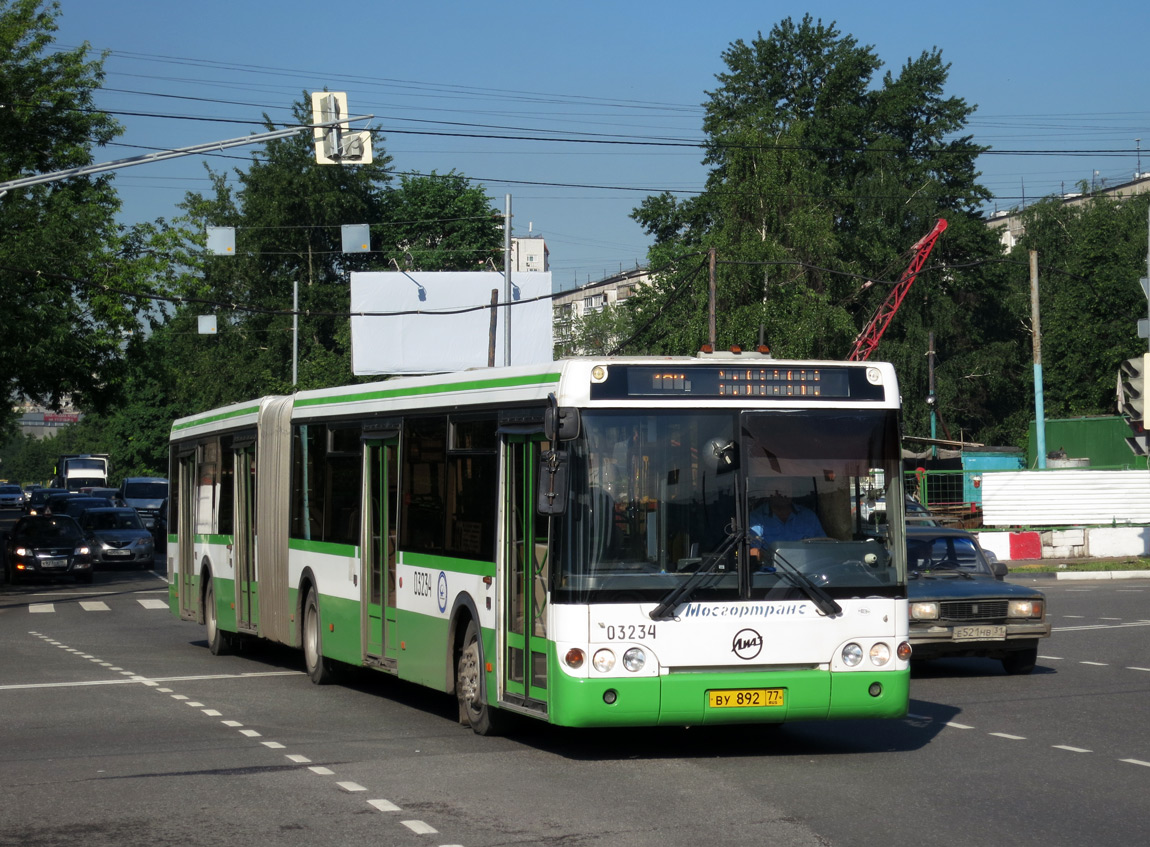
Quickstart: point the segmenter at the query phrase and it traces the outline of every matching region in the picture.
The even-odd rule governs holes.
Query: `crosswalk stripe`
[[[147,609],[168,609],[168,603],[166,600],[154,598],[136,600],[140,605]]]
[[[79,605],[87,611],[110,611],[110,607],[103,601],[80,601]]]
[[[30,613],[51,613],[55,611],[54,603],[35,603],[34,604],[30,604],[28,608]]]

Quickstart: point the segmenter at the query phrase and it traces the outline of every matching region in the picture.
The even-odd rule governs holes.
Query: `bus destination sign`
[[[597,399],[621,399],[627,397],[675,397],[730,399],[743,398],[850,399],[863,400],[883,398],[883,388],[868,382],[862,369],[856,367],[763,365],[737,367],[708,365],[670,368],[632,365],[612,366],[605,381],[592,387],[592,398]]]

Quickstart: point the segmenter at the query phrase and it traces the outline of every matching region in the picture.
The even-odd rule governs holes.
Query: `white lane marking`
[[[1079,626],[1059,627],[1053,627],[1052,631],[1057,632],[1065,632],[1104,629],[1120,628],[1141,627],[1150,625],[1150,621],[1139,621],[1135,622],[1116,624],[1096,624]]]
[[[300,754],[287,754],[286,758],[296,763],[310,763],[311,761],[309,758]]]
[[[55,612],[55,606],[51,603],[33,603],[35,604],[30,604],[28,608],[30,613],[51,613]]]
[[[341,788],[349,792],[356,792],[367,791],[366,787],[354,782],[346,781],[336,783]]]
[[[1133,666],[1129,666],[1125,669],[1131,670],[1138,671],[1150,672],[1150,668],[1141,667]]]
[[[305,671],[276,672],[177,677],[151,679],[137,676],[132,679],[120,679],[89,681],[80,681],[53,683],[37,683],[0,685],[0,690],[39,689],[78,687],[85,687],[94,685],[129,684],[169,681],[231,679],[241,679],[268,676],[301,675]],[[119,668],[102,663],[100,665],[114,671],[123,671]],[[171,695],[176,699],[190,699],[184,695]],[[171,689],[158,689],[167,694]],[[134,672],[128,671],[126,673],[135,676]]]
[[[102,601],[80,601],[79,604],[85,611],[110,611],[110,607]]]
[[[382,812],[388,812],[401,811],[401,808],[386,799],[375,799],[371,800],[367,800],[368,804]]]
[[[244,726],[242,723],[237,721],[231,720],[224,720],[220,722],[228,727],[237,728]]]
[[[1070,752],[1085,753],[1089,753],[1093,750],[1066,745],[1051,745],[1055,749],[1062,749]]]
[[[1026,740],[1026,738],[1022,736],[1019,736],[1006,733],[996,732],[992,732],[987,734],[1010,740]]]
[[[260,743],[271,749],[285,749],[285,745],[281,743],[273,741],[265,741]]]
[[[1065,618],[1076,619],[1082,619],[1086,617],[1083,615],[1063,615],[1061,616]]]
[[[1038,658],[1045,660],[1056,661],[1060,661],[1063,657],[1043,655],[1039,655]]]
[[[414,820],[400,822],[416,834],[436,834],[438,831],[423,821]]]
[[[137,599],[137,601],[143,608],[157,610],[170,608],[168,604],[165,600],[154,598],[146,598],[144,599]]]
[[[186,701],[185,705],[196,708],[204,708],[205,704],[197,701]]]
[[[203,714],[207,716],[218,717],[222,714],[220,711],[213,709],[207,708],[202,710]]]
[[[1109,665],[1109,663],[1106,663],[1094,661],[1080,661],[1080,664],[1104,667]]]
[[[260,737],[263,735],[261,733],[255,730],[249,729],[242,729],[239,733],[248,737]]]
[[[947,722],[945,725],[952,728],[961,729],[973,729],[973,727],[971,726],[955,722]]]
[[[312,766],[307,768],[312,772],[318,775],[333,775],[334,771],[322,766]]]
[[[1127,763],[1138,765],[1146,767],[1150,767],[1150,762],[1134,759],[1121,759],[1120,761]]]

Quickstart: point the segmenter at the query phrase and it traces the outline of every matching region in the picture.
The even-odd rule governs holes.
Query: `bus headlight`
[[[608,649],[600,649],[593,656],[592,663],[595,670],[601,673],[607,673],[611,671],[615,664],[616,658],[613,652]]]
[[[912,620],[935,620],[939,618],[939,604],[936,602],[916,602],[910,604],[909,611],[909,618]]]
[[[852,642],[843,647],[841,655],[844,663],[849,667],[855,667],[859,665],[863,659],[863,651],[860,645]]]
[[[891,657],[891,652],[889,646],[884,643],[875,643],[870,650],[870,659],[873,665],[881,667],[888,663]]]
[[[631,672],[638,672],[644,667],[646,659],[645,652],[640,648],[634,647],[629,649],[623,654],[622,663],[624,668]]]

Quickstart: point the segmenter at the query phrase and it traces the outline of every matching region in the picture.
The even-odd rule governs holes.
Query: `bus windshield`
[[[570,492],[568,512],[556,521],[554,602],[660,602],[702,567],[709,573],[691,580],[689,601],[808,597],[811,583],[834,597],[897,593],[905,573],[901,531],[878,533],[865,519],[877,499],[902,503],[897,415],[893,410],[804,409],[736,412],[664,409],[614,411],[584,410],[580,437],[570,445]]]

